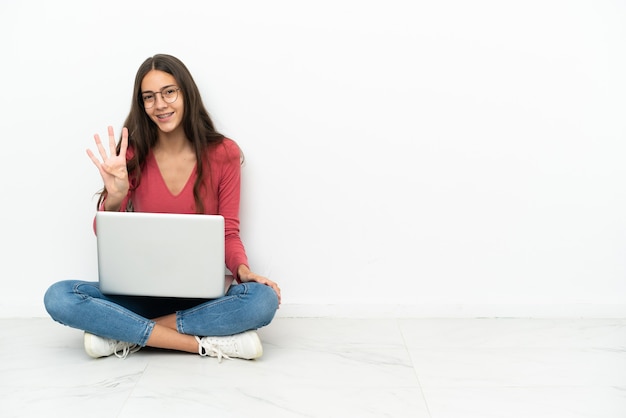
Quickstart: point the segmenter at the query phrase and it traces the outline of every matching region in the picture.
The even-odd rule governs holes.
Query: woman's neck
[[[172,154],[177,154],[187,152],[192,148],[192,144],[185,135],[183,129],[167,133],[163,132],[159,132],[159,135],[153,151],[161,153]]]

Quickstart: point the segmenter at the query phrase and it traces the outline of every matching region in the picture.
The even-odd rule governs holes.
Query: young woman
[[[53,319],[62,324],[85,331],[84,342],[86,352],[94,358],[115,355],[122,358],[144,346],[170,349],[216,357],[253,359],[262,356],[262,345],[255,330],[270,323],[280,303],[280,290],[276,282],[251,272],[239,232],[240,173],[242,157],[237,144],[217,132],[202,102],[198,88],[186,66],[177,58],[167,55],[154,55],[141,65],[136,75],[131,109],[116,147],[113,128],[108,128],[108,152],[97,134],[95,140],[100,159],[89,149],[87,153],[99,171],[104,184],[98,203],[98,210],[119,211],[221,214],[225,220],[225,243],[226,265],[233,274],[232,283],[224,297],[211,300],[114,296],[101,294],[97,282],[67,280],[53,284],[47,291],[44,298],[45,307]]]

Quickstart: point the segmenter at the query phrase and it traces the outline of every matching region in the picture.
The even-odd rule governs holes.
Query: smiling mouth
[[[157,116],[158,119],[166,119],[173,115],[173,112],[170,113],[158,115]]]

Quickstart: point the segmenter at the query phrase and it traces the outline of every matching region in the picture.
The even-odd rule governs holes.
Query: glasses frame
[[[145,109],[149,109],[153,107],[156,103],[156,94],[160,94],[163,101],[168,104],[175,103],[179,96],[178,92],[182,89],[177,86],[172,85],[164,87],[159,91],[155,92],[150,91],[146,91],[141,93],[141,98],[143,105]],[[174,90],[176,94],[175,97],[172,101],[168,101],[165,97],[163,92],[167,90]],[[147,104],[144,98],[144,94],[151,94],[154,96],[150,105]]]

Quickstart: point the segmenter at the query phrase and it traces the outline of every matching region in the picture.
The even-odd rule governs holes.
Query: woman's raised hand
[[[126,153],[128,146],[128,131],[126,127],[123,128],[119,155],[116,151],[116,143],[113,129],[110,125],[108,128],[109,146],[109,153],[104,147],[98,134],[94,135],[95,142],[102,161],[88,148],[87,153],[90,158],[98,169],[102,177],[107,194],[107,199],[112,203],[116,202],[121,203],[122,199],[128,194],[129,186],[128,173],[126,163]]]

